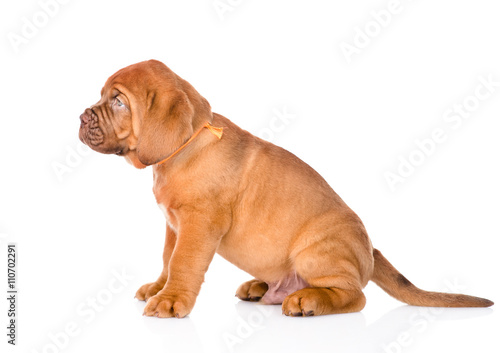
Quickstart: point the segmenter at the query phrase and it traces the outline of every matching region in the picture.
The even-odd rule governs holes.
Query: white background
[[[17,242],[19,251],[19,313],[18,346],[11,349],[2,330],[0,346],[14,352],[253,352],[258,351],[379,352],[498,352],[499,308],[430,310],[402,305],[370,282],[365,291],[368,305],[361,313],[313,318],[282,317],[280,306],[264,307],[234,299],[235,288],[250,277],[216,255],[193,312],[183,320],[142,317],[143,303],[133,299],[136,289],[159,276],[165,228],[163,217],[153,199],[151,169],[135,170],[120,157],[79,152],[78,117],[84,109],[98,100],[101,87],[109,75],[129,64],[155,57],[188,81],[211,103],[213,109],[253,133],[261,134],[276,125],[276,116],[286,112],[295,119],[273,133],[271,141],[291,151],[315,168],[362,218],[375,245],[408,278],[423,289],[457,291],[500,301],[498,243],[500,122],[500,87],[480,103],[460,127],[444,120],[444,113],[467,100],[472,105],[480,76],[500,82],[499,7],[494,1],[480,0],[460,1],[402,0],[383,28],[375,23],[373,13],[389,9],[389,1],[220,1],[231,8],[220,16],[210,1],[68,1],[44,16],[38,1],[3,1],[0,10],[1,35],[0,218],[2,277],[5,273],[5,241]],[[397,173],[401,158],[408,159],[418,148],[415,141],[430,138],[435,128],[443,129],[447,136],[393,192],[384,177],[387,172]],[[349,61],[340,48],[343,42],[350,45],[367,30],[371,36]],[[24,19],[41,27],[17,47],[8,38],[23,35]],[[6,300],[0,300],[1,328],[7,325]],[[96,297],[99,310],[88,309],[87,299]],[[123,283],[114,281],[116,271],[127,273]],[[59,179],[53,168],[67,167]],[[61,333],[69,326],[72,338]]]

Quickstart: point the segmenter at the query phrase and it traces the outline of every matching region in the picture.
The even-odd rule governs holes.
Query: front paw
[[[166,318],[173,317],[182,318],[190,313],[196,300],[183,295],[173,294],[167,292],[163,293],[160,292],[149,299],[144,309],[144,315],[149,316],[155,316],[161,318]]]
[[[157,294],[164,286],[161,285],[156,282],[151,282],[153,283],[148,283],[140,287],[135,296],[138,300],[145,301]]]

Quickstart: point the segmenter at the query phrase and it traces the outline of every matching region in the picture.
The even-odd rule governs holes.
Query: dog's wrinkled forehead
[[[142,62],[125,67],[109,77],[101,91],[101,95],[103,95],[113,88],[120,87],[124,88],[132,94],[138,97],[142,96],[147,91],[163,86],[176,86],[177,83],[176,76],[167,66],[160,62],[155,60],[149,60],[151,61]]]

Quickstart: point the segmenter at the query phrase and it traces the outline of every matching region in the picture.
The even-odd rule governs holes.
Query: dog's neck
[[[186,147],[200,134],[202,130],[206,128],[207,129],[215,136],[220,140],[222,138],[223,132],[223,128],[221,127],[216,127],[212,126],[209,122],[206,122],[203,126],[196,131],[188,140],[169,156],[157,163],[157,167],[158,166],[166,162],[172,158],[180,152]]]

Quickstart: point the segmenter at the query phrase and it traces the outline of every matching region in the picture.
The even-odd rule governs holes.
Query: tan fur
[[[243,300],[267,300],[282,302],[283,314],[294,316],[355,312],[363,309],[366,299],[361,291],[371,278],[392,296],[409,304],[431,306],[489,306],[494,304],[488,300],[468,296],[426,292],[413,286],[372,246],[362,222],[317,172],[288,151],[262,140],[243,130],[221,115],[212,112],[208,103],[195,89],[160,62],[151,60],[124,68],[109,78],[102,91],[102,99],[82,115],[80,138],[97,152],[121,154],[137,168],[152,166],[154,178],[154,195],[166,214],[167,226],[162,273],[156,281],[142,286],[137,293],[137,299],[147,300],[144,315],[164,317],[185,317],[193,307],[211,260],[216,252],[257,279],[241,285],[236,295]],[[217,127],[225,127],[221,141],[205,129],[184,149],[164,164],[155,165],[174,152],[207,121]],[[114,99],[116,93],[125,106],[120,108]]]

